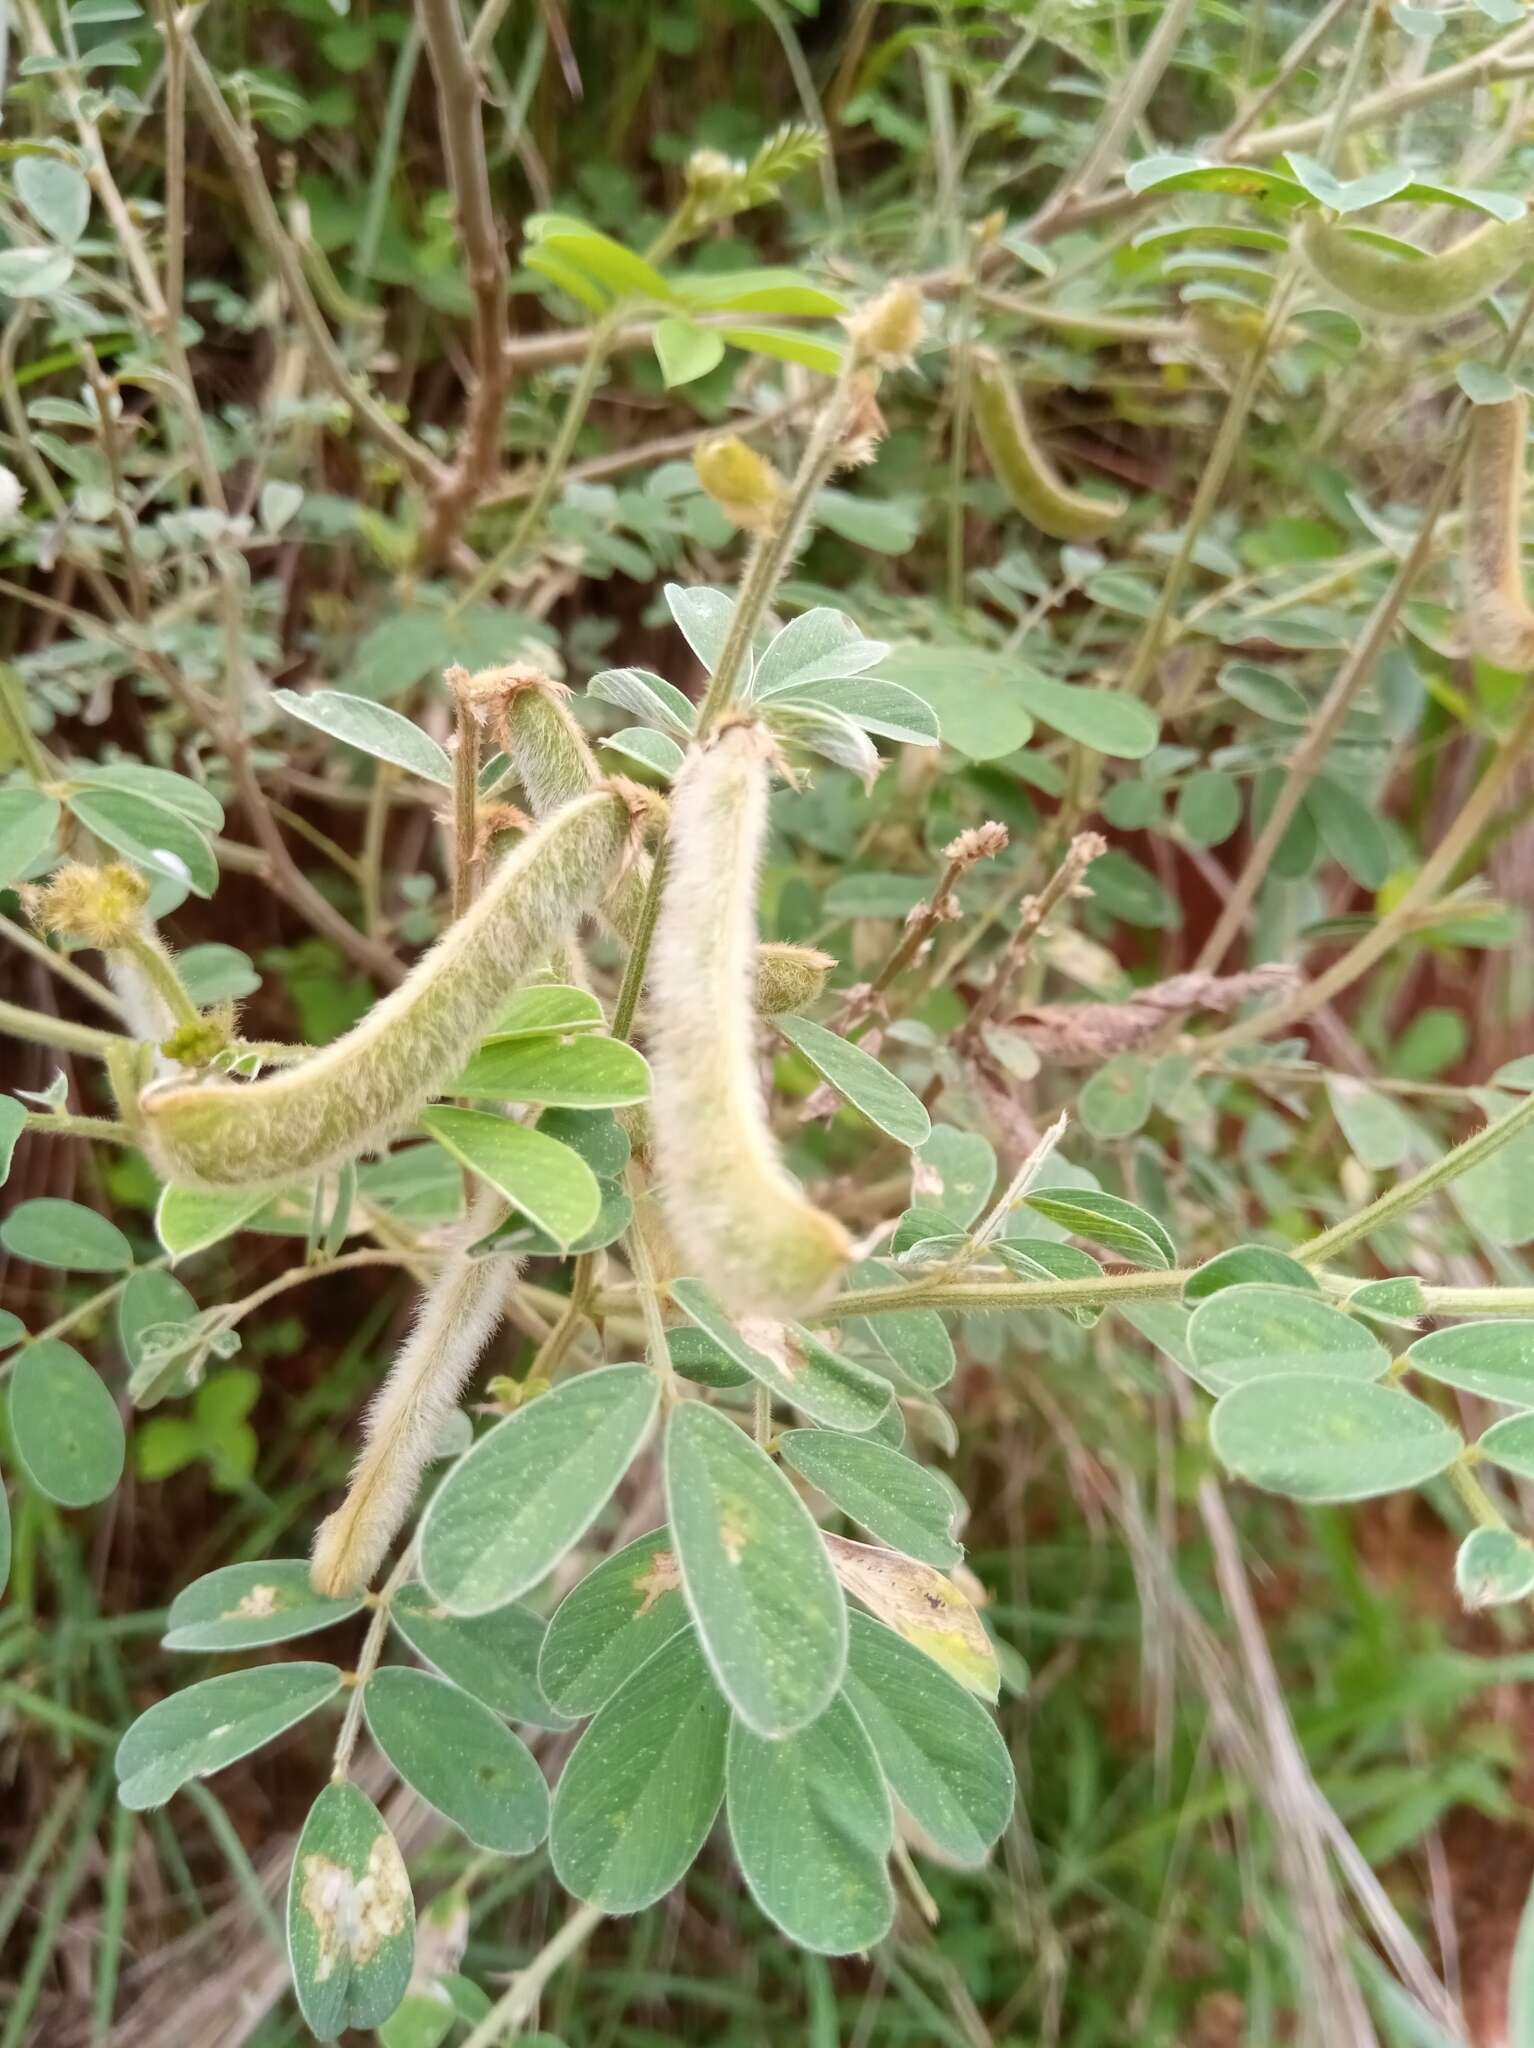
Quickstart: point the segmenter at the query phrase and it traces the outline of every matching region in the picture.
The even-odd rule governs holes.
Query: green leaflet
[[[850,1616],[849,1665],[843,1693],[864,1727],[895,1798],[940,1852],[967,1866],[982,1862],[1010,1816],[1016,1789],[1010,1757],[991,1717],[969,1693],[895,1633],[859,1613]]]
[[[1534,1318],[1512,1318],[1463,1324],[1439,1330],[1417,1339],[1406,1352],[1409,1368],[1439,1382],[1482,1397],[1517,1407],[1534,1409]]]
[[[554,1797],[549,1850],[557,1877],[572,1893],[613,1913],[636,1912],[665,1894],[685,1873],[710,1833],[724,1794],[727,1711],[695,1636],[685,1628],[664,1644],[625,1680],[594,1718],[566,1764]]]
[[[1245,1284],[1222,1289],[1199,1304],[1188,1323],[1187,1341],[1200,1381],[1218,1394],[1238,1384],[1292,1372],[1333,1374],[1364,1380],[1380,1380],[1389,1367],[1390,1355],[1368,1325],[1332,1306],[1319,1295],[1289,1286]]]
[[[526,1854],[542,1840],[548,1827],[549,1799],[543,1776],[529,1750],[490,1709],[445,1679],[405,1665],[377,1670],[367,1684],[364,1706],[370,1734],[399,1775],[478,1846],[504,1854]]]
[[[559,1731],[570,1725],[566,1716],[551,1704],[538,1680],[538,1665],[545,1634],[544,1622],[527,1608],[513,1603],[481,1617],[454,1617],[435,1605],[423,1587],[414,1584],[401,1589],[391,1603],[389,1620],[400,1637],[442,1676],[505,1719]]]
[[[739,1720],[732,1724],[729,1737],[727,1802],[731,1839],[747,1885],[760,1908],[792,1941],[821,1954],[846,1954],[868,1949],[889,1930],[895,1905],[885,1863],[894,1837],[890,1798],[870,1739],[846,1698],[837,1698],[813,1722],[780,1741],[766,1741]]]
[[[550,1620],[539,1657],[538,1674],[544,1691],[560,1710],[576,1717],[597,1711],[660,1646],[688,1623],[680,1576],[668,1529],[662,1526],[607,1558],[570,1590]]]
[[[288,1893],[287,1922],[289,1961],[301,2012],[312,2033],[322,2041],[333,2040],[348,2028],[376,2028],[391,2015],[405,1994],[413,1962],[415,1915],[409,1881],[400,1851],[377,1809],[355,1785],[342,1782],[327,1784],[312,1807],[296,1848]]]
[[[845,1670],[847,1613],[815,1522],[787,1479],[740,1428],[697,1401],[676,1408],[666,1431],[667,1510],[686,1599],[714,1675],[740,1719],[768,1738],[786,1735],[812,1721],[830,1701]]]
[[[1429,1408],[1394,1387],[1320,1374],[1293,1373],[1284,1377],[1255,1380],[1221,1396],[1211,1417],[1211,1440],[1217,1456],[1231,1471],[1264,1489],[1309,1502],[1357,1500],[1418,1486],[1449,1466],[1464,1448],[1458,1433]]]
[[[647,1435],[658,1402],[659,1384],[645,1365],[619,1364],[580,1375],[521,1407],[490,1430],[457,1465],[431,1501],[419,1536],[422,1577],[431,1596],[452,1614],[474,1616],[504,1605],[535,1585],[588,1528],[607,1501]]]
[[[68,1508],[86,1507],[109,1496],[121,1476],[125,1455],[124,1431],[117,1406],[101,1379],[80,1354],[59,1340],[51,1339],[25,1349],[12,1370],[8,1394],[9,1418],[17,1456],[30,1481],[51,1500]]]
[[[784,1433],[778,1445],[784,1460],[880,1542],[940,1569],[959,1563],[964,1551],[951,1532],[962,1504],[952,1485],[899,1452],[863,1438],[849,1437],[830,1430],[795,1430]]]
[[[836,1352],[806,1331],[767,1325],[760,1331],[761,1343],[749,1344],[698,1281],[680,1280],[672,1283],[671,1296],[696,1324],[737,1365],[787,1403],[830,1429],[859,1432],[874,1428],[891,1404],[890,1385],[875,1373]]]
[[[282,1663],[213,1678],[169,1696],[139,1716],[124,1734],[115,1756],[121,1803],[137,1811],[161,1806],[186,1782],[213,1774],[276,1737],[334,1697],[341,1687],[341,1671],[328,1664]]]
[[[278,1559],[227,1566],[197,1579],[176,1595],[168,1615],[163,1647],[181,1651],[238,1651],[301,1637],[343,1621],[361,1609],[361,1598],[330,1599],[315,1592],[310,1583],[308,1559]]]

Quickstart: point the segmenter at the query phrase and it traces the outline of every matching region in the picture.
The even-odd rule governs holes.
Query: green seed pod
[[[319,1527],[313,1549],[311,1579],[316,1591],[333,1597],[358,1593],[369,1585],[409,1512],[426,1469],[467,1380],[499,1322],[509,1290],[518,1274],[518,1262],[505,1256],[469,1257],[466,1249],[490,1228],[505,1204],[489,1196],[472,1208],[457,1246],[421,1302],[414,1327],[402,1345],[366,1417],[363,1450],[353,1470],[344,1502]]]
[[[501,742],[535,815],[540,817],[601,781],[601,771],[586,736],[565,705],[566,689],[528,664],[474,678],[477,686],[498,675],[503,689],[499,726]],[[755,1005],[759,1015],[770,1016],[805,1007],[819,994],[834,960],[812,950],[768,942],[758,948]],[[651,873],[649,857],[640,853],[624,867],[602,908],[604,916],[620,938],[631,943],[638,931]]]
[[[1099,536],[1125,513],[1128,501],[1121,496],[1098,498],[1074,491],[1062,481],[1035,440],[1020,395],[1000,359],[986,350],[976,355],[972,404],[976,423],[991,466],[1015,508],[1031,523],[1055,539],[1082,542]]]
[[[1472,410],[1464,485],[1465,537],[1463,560],[1467,624],[1471,646],[1476,654],[1500,668],[1523,672],[1534,670],[1534,616],[1524,596],[1520,551],[1520,518],[1528,421],[1528,399],[1522,392],[1505,402],[1476,406]]]
[[[603,891],[633,842],[636,808],[647,800],[632,784],[613,782],[591,792],[553,814],[509,854],[478,899],[396,989],[343,1038],[308,1059],[247,1085],[226,1081],[153,1087],[142,1098],[147,1151],[163,1178],[206,1188],[276,1188],[384,1146],[460,1070],[509,994],[574,927],[580,916]]]
[[[1373,244],[1316,215],[1301,224],[1298,244],[1302,257],[1319,280],[1351,307],[1377,318],[1421,325],[1439,322],[1470,311],[1510,276],[1534,251],[1534,214],[1510,223],[1491,220],[1441,253],[1416,259]]]
[[[772,743],[764,725],[735,720],[691,757],[676,781],[668,839],[668,864],[649,977],[653,1146],[665,1220],[683,1256],[733,1313],[785,1318],[803,1313],[827,1296],[851,1254],[841,1224],[812,1205],[783,1166],[768,1123],[758,1070],[752,995],[758,867],[765,835]]]

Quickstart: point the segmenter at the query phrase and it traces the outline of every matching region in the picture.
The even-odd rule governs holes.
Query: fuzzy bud
[[[685,188],[689,199],[716,204],[732,194],[741,182],[742,166],[717,149],[700,147],[688,157],[684,170]]]
[[[755,981],[754,1009],[758,1016],[770,1017],[804,1011],[819,998],[836,963],[834,957],[818,949],[768,941],[758,948]]]
[[[727,434],[713,437],[698,446],[693,465],[704,491],[732,523],[746,531],[769,536],[779,531],[788,503],[788,488],[783,478],[770,461],[737,435]]]
[[[141,934],[150,891],[148,882],[138,871],[118,861],[99,867],[73,862],[58,867],[45,884],[23,891],[23,903],[29,917],[39,929],[103,951],[117,948]]]
[[[873,462],[887,431],[885,418],[876,398],[877,372],[861,372],[855,382],[848,414],[837,447],[838,467],[845,469],[864,467]]]
[[[666,1225],[691,1270],[704,1277],[731,1313],[789,1318],[803,1313],[828,1296],[851,1254],[840,1222],[812,1206],[781,1161],[766,1114],[758,1068],[752,996],[758,869],[766,832],[772,739],[760,722],[734,719],[686,763],[675,784],[668,843],[669,858],[650,974],[653,1146]]]
[[[911,366],[924,334],[924,305],[919,288],[911,281],[896,281],[842,319],[857,359],[881,370],[898,370]]]

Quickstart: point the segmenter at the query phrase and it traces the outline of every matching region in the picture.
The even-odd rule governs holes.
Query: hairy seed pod
[[[277,1188],[382,1146],[458,1073],[510,993],[568,933],[605,887],[633,841],[636,809],[647,800],[633,784],[611,782],[553,813],[505,859],[483,892],[401,984],[344,1037],[307,1060],[248,1085],[227,1081],[154,1087],[142,1097],[147,1150],[163,1178],[206,1188]]]
[[[366,1417],[363,1449],[353,1470],[344,1502],[320,1526],[313,1546],[311,1578],[316,1591],[334,1597],[357,1593],[369,1586],[410,1510],[422,1478],[468,1378],[499,1323],[509,1289],[517,1277],[518,1262],[504,1255],[470,1258],[466,1249],[489,1229],[505,1205],[488,1196],[473,1206],[455,1249],[419,1305],[417,1317]]]
[[[767,1121],[756,1059],[756,1030],[751,1000],[758,866],[765,836],[772,742],[762,724],[735,720],[689,759],[676,782],[668,839],[668,864],[650,972],[653,1143],[664,1215],[682,1255],[732,1312],[787,1318],[804,1312],[826,1296],[851,1254],[842,1225],[810,1204],[782,1164]]]
[[[1413,259],[1362,239],[1338,225],[1313,216],[1301,225],[1299,251],[1315,276],[1353,308],[1381,319],[1420,324],[1442,321],[1470,311],[1534,253],[1534,214],[1509,222],[1492,220],[1440,253]]]
[[[972,403],[977,427],[992,468],[1015,508],[1031,523],[1055,539],[1082,542],[1097,537],[1122,516],[1128,505],[1124,497],[1096,498],[1071,490],[1058,476],[1034,438],[1021,398],[1003,363],[989,351],[977,352]]]
[[[1471,646],[1477,655],[1503,669],[1522,672],[1534,671],[1534,614],[1524,596],[1520,554],[1520,519],[1529,405],[1521,391],[1512,400],[1472,408],[1464,485],[1465,539],[1463,559],[1467,623]]]
[[[531,665],[523,664],[475,678],[476,686],[497,677],[502,687],[499,730],[501,742],[535,815],[540,817],[601,781],[601,771],[585,734],[566,706],[567,689]],[[757,1013],[768,1017],[805,1006],[818,995],[834,962],[827,954],[769,941],[758,948],[754,1000]],[[650,858],[640,852],[623,868],[601,909],[617,936],[631,943],[639,928],[651,873]]]

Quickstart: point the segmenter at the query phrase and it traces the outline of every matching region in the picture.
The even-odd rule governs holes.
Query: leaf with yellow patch
[[[312,1806],[297,1846],[289,1885],[287,1919],[289,1959],[300,2010],[312,2033],[321,2041],[335,2040],[347,2028],[378,2028],[400,2004],[410,1980],[414,1947],[414,1906],[403,1858],[379,1812],[358,1788],[345,1781],[328,1784]]]
[[[563,1711],[576,1717],[595,1712],[666,1640],[688,1624],[679,1569],[668,1530],[664,1526],[645,1535],[601,1563],[572,1589],[550,1620],[540,1653],[539,1678],[547,1697]]]
[[[827,1534],[823,1540],[837,1579],[873,1613],[972,1692],[993,1702],[999,1697],[1000,1679],[997,1657],[975,1608],[954,1582],[935,1569],[895,1552]]]
[[[243,1650],[308,1635],[344,1620],[361,1610],[362,1598],[333,1599],[316,1593],[311,1586],[308,1558],[234,1564],[205,1575],[182,1589],[170,1606],[163,1646],[172,1650],[214,1652]]]

